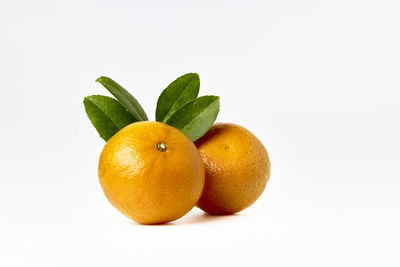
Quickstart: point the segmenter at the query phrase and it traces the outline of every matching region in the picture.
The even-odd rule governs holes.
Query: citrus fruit
[[[101,186],[106,196],[113,206],[129,218],[143,224],[155,224],[164,223],[175,220],[184,215],[194,207],[200,198],[204,184],[204,167],[198,151],[193,143],[184,133],[173,127],[163,123],[146,121],[133,123],[120,130],[106,143],[100,157],[98,173]]]
[[[248,207],[255,202],[264,190],[270,175],[270,163],[268,154],[262,143],[249,131],[241,126],[229,123],[216,123],[212,127],[206,134],[195,143],[198,148],[204,163],[206,177],[203,193],[197,206],[208,213],[215,214],[232,214],[240,211]]]

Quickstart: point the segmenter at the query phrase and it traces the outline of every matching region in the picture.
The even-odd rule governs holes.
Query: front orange
[[[185,134],[173,127],[163,123],[146,121],[133,123],[127,126],[114,135],[106,144],[100,156],[98,174],[103,191],[112,205],[129,218],[143,224],[153,224],[164,223],[175,220],[183,216],[195,206],[201,195],[204,184],[204,167],[198,151],[193,143]]]

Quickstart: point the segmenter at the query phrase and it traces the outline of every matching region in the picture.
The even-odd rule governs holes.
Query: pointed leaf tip
[[[137,121],[118,101],[112,98],[107,96],[97,95],[92,95],[84,98],[83,102],[87,116],[94,126],[99,134],[106,142],[116,133],[121,129],[127,125]]]
[[[171,117],[166,123],[177,128],[183,132],[194,142],[205,134],[211,127],[215,121],[219,112],[220,102],[220,98],[217,96],[209,96],[200,97],[190,102],[174,113]]]
[[[105,76],[100,77],[95,80],[100,83],[119,101],[132,115],[135,118],[139,121],[148,120],[148,118],[144,110],[137,100],[124,88],[112,79]]]
[[[198,95],[200,86],[200,81],[198,73],[188,73],[181,76],[168,85],[166,89],[162,92],[157,101],[156,116],[157,121],[165,122],[169,120],[173,114],[181,108],[186,104],[195,99]]]

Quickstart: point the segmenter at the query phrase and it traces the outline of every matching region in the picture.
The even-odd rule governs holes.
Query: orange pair
[[[187,213],[196,205],[203,210],[212,214],[233,214],[246,208],[256,201],[263,192],[270,175],[270,163],[267,151],[261,142],[250,132],[241,126],[225,123],[217,123],[201,138],[194,143],[181,131],[169,125],[159,122],[142,121],[130,124],[115,134],[106,144],[101,154],[99,162],[99,179],[105,194],[114,207],[131,219],[143,224],[155,224],[164,223],[178,219]]]

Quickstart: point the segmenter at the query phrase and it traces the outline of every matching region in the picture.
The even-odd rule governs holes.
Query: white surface
[[[400,1],[293,1],[63,1],[10,1],[0,0],[0,118],[0,266],[399,266],[400,136]],[[272,176],[265,192],[257,203],[237,216],[219,217],[204,216],[197,208],[180,220],[164,226],[143,226],[130,222],[111,207],[103,195],[97,180],[97,159],[104,143],[90,124],[84,112],[82,100],[85,95],[107,93],[94,80],[101,75],[108,75],[129,89],[142,103],[150,117],[154,118],[156,99],[163,88],[176,77],[187,72],[198,72],[201,77],[201,94],[219,94],[222,100],[219,121],[234,122],[247,127],[263,141],[270,153],[272,164]]]

